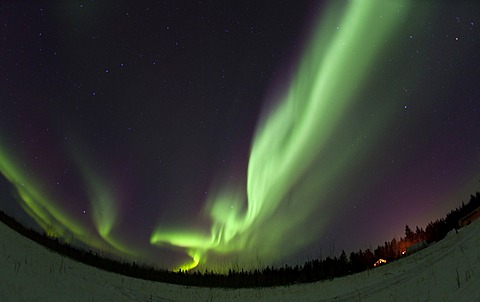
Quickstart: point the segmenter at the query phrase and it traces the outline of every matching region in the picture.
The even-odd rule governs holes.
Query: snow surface
[[[329,281],[280,287],[253,289],[216,289],[181,286],[136,279],[103,271],[59,255],[24,237],[0,222],[0,301],[188,301],[356,301],[480,301],[480,219],[470,225],[460,229],[458,235],[452,230],[445,239],[423,250],[395,262],[361,273]]]

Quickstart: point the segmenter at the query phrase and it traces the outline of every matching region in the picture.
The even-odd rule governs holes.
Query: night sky
[[[480,1],[184,1],[5,1],[0,2],[0,187],[0,207],[23,222],[86,248],[95,248],[117,256],[171,269],[214,268],[236,265],[244,267],[289,263],[374,246],[402,234],[406,224],[423,227],[430,221],[442,217],[480,188],[480,26]]]

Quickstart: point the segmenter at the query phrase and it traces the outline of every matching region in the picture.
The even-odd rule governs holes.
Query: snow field
[[[423,250],[395,262],[367,271],[329,281],[293,285],[284,287],[237,289],[222,289],[191,287],[140,280],[100,270],[72,260],[55,253],[15,232],[0,222],[0,301],[177,301],[360,301],[480,301],[480,219],[461,229],[457,235],[453,230],[445,239]]]

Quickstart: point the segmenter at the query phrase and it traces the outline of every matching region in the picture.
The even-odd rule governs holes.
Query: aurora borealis
[[[27,222],[26,214],[47,233],[83,246],[104,250],[112,254],[173,269],[244,267],[290,262],[351,249],[357,249],[402,235],[404,224],[424,226],[430,220],[441,217],[480,187],[480,116],[479,59],[474,47],[480,38],[477,27],[479,4],[469,1],[454,3],[373,0],[288,3],[280,4],[248,2],[232,4],[200,2],[190,6],[167,2],[146,7],[121,1],[108,4],[91,1],[68,1],[61,4],[19,4],[14,1],[2,2],[3,38],[1,51],[2,73],[0,120],[0,171],[3,176],[0,207]]]

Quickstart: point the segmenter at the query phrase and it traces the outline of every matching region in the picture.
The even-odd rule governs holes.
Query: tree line
[[[420,242],[432,243],[441,240],[451,231],[460,227],[459,221],[473,211],[480,208],[480,191],[470,197],[470,201],[466,204],[462,202],[461,206],[453,210],[444,217],[433,222],[429,222],[424,229],[417,226],[413,230],[406,224],[405,229],[405,235],[398,239],[394,238],[376,247],[373,251],[369,249],[355,251],[348,254],[343,250],[339,256],[327,257],[323,259],[315,259],[306,261],[303,265],[285,265],[281,267],[269,266],[246,271],[245,270],[231,269],[225,275],[206,270],[202,272],[198,271],[190,272],[181,271],[175,272],[150,266],[138,264],[134,262],[123,262],[102,256],[93,251],[84,250],[26,227],[0,210],[0,220],[13,229],[24,236],[60,254],[71,258],[77,261],[108,271],[132,277],[175,284],[192,286],[237,288],[244,287],[261,287],[287,285],[333,279],[339,277],[372,269],[377,259],[384,259],[388,262],[397,260],[403,256],[408,247]]]

